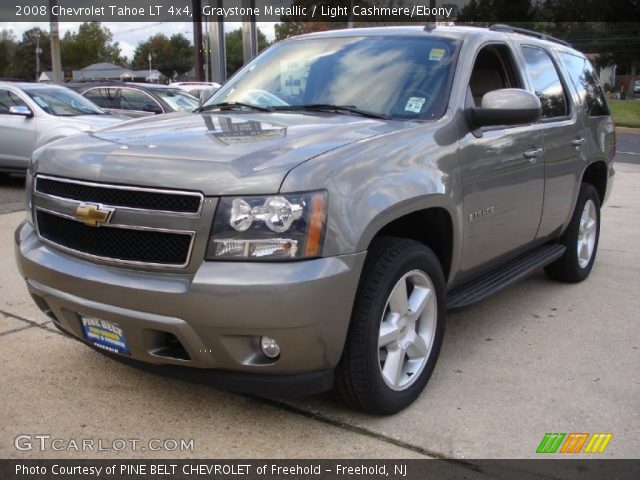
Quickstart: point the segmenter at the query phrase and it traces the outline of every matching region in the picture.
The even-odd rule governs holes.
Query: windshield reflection
[[[241,70],[207,102],[206,106],[236,102],[261,106],[274,107],[278,110],[292,110],[305,105],[326,105],[347,106],[397,119],[419,119],[440,118],[446,106],[449,80],[457,54],[458,42],[448,38],[413,36],[372,36],[352,37],[342,37],[297,39],[283,42],[271,48]]]

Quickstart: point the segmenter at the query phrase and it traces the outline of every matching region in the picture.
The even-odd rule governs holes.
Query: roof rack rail
[[[522,28],[512,26],[504,24],[494,24],[489,27],[490,31],[494,31],[510,33],[518,33],[526,35],[535,37],[540,39],[549,41],[571,47],[570,43],[552,36],[542,33]]]

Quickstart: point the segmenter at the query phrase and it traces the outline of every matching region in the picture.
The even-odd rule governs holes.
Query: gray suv
[[[35,302],[61,330],[119,360],[167,375],[207,382],[226,389],[270,396],[314,393],[334,389],[352,407],[377,414],[395,413],[415,401],[432,374],[442,342],[447,311],[470,305],[541,267],[556,281],[580,282],[590,274],[598,245],[601,206],[612,189],[615,140],[613,122],[589,61],[572,47],[544,35],[499,25],[486,29],[463,27],[393,27],[325,32],[297,37],[271,47],[242,69],[196,112],[168,114],[69,138],[37,150],[27,171],[28,218],[15,232],[17,262]]]

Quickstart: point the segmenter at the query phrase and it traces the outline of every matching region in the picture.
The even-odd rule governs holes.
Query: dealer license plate
[[[122,329],[118,323],[101,319],[91,316],[87,316],[81,315],[81,319],[85,338],[88,342],[96,346],[115,353],[129,353],[127,343]]]

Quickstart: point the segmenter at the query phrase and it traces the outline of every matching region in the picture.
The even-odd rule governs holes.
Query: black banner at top
[[[203,20],[241,21],[253,18],[259,22],[343,22],[366,23],[375,22],[394,23],[433,21],[444,22],[619,22],[640,22],[640,0],[397,0],[26,0],[0,0],[0,22],[42,22],[54,19],[63,22],[189,22],[202,15]]]

